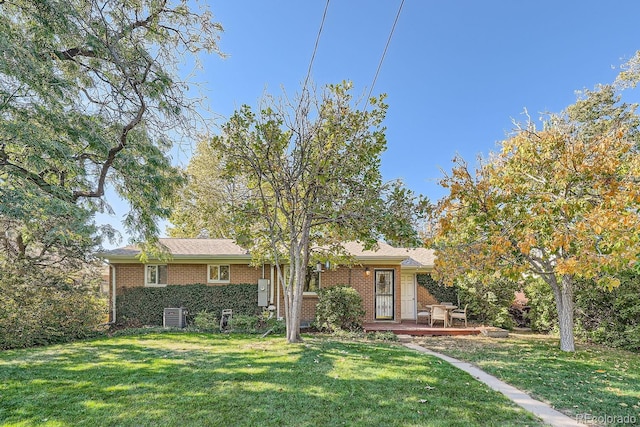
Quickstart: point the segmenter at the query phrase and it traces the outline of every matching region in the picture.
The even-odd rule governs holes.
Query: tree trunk
[[[305,241],[303,232],[303,238],[301,242],[291,242],[290,261],[289,295],[288,295],[290,303],[286,308],[286,334],[288,343],[298,343],[303,342],[300,332],[300,325],[303,297],[304,282],[306,277],[306,270],[308,262],[308,254],[304,248],[309,245]]]
[[[297,313],[290,313],[286,318],[286,337],[288,343],[298,343],[303,342],[300,333],[300,323],[299,310],[290,310]]]
[[[291,297],[289,306],[286,309],[286,334],[288,343],[298,343],[303,342],[300,332],[300,326],[303,298],[303,293],[310,256],[310,239],[311,221],[309,216],[307,216],[302,227],[300,235],[300,240],[292,239],[290,242],[290,271],[289,288]],[[292,235],[295,235],[295,229],[292,229]]]
[[[302,303],[301,292],[299,292],[300,285],[298,281],[299,272],[296,272],[294,279],[294,285],[290,288],[291,294],[291,304],[289,305],[289,309],[286,313],[286,334],[288,343],[299,343],[303,341],[300,334],[300,322]]]
[[[296,269],[294,266],[294,261],[289,266],[289,273],[290,277],[287,280],[288,283],[284,290],[285,298],[285,314],[286,338],[288,343],[298,343],[303,341],[300,335],[300,324],[301,302],[301,298],[296,297],[298,287],[296,274]]]
[[[550,283],[554,293],[558,317],[560,337],[560,350],[570,352],[575,351],[574,330],[574,320],[573,277],[570,275],[563,275],[560,284],[554,279],[554,284]]]
[[[290,318],[289,314],[291,310],[290,309],[292,302],[291,294],[292,290],[291,281],[290,277],[285,277],[284,273],[284,269],[279,265],[277,266],[278,272],[278,281],[280,282],[283,293],[284,307],[285,319],[286,335],[288,340],[288,333],[290,330]]]

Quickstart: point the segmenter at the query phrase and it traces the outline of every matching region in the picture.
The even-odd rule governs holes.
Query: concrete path
[[[486,373],[473,365],[427,349],[414,343],[403,343],[406,347],[441,359],[468,373],[478,380],[486,384],[491,388],[501,393],[526,410],[543,420],[543,422],[555,427],[584,427],[584,424],[579,423],[574,419],[561,413],[542,402],[534,399],[525,393],[501,381],[495,377]]]

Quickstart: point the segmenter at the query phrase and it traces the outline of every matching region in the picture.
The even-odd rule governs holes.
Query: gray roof
[[[203,258],[207,257],[216,258],[232,257],[237,258],[251,258],[248,250],[238,245],[231,239],[202,239],[180,238],[159,238],[160,243],[164,245],[173,257],[184,258]],[[408,249],[404,248],[397,248],[380,241],[376,250],[365,250],[362,244],[358,242],[346,242],[343,246],[349,254],[358,259],[365,260],[383,259],[396,260],[406,267],[429,267],[433,265],[434,251],[423,248]],[[104,252],[100,255],[105,259],[134,258],[140,254],[140,249],[134,245],[130,245]]]
[[[435,257],[435,251],[431,249],[423,248],[412,248],[406,250],[409,257],[403,261],[401,265],[404,267],[414,267],[418,268],[423,267],[431,267],[434,265]]]
[[[231,239],[201,239],[179,238],[160,238],[159,242],[166,247],[169,252],[174,256],[186,257],[191,256],[240,256],[245,255],[250,258],[248,251],[238,245]],[[139,255],[140,251],[138,247],[134,245],[130,245],[104,252],[102,256],[106,258],[115,257],[134,257]]]
[[[349,254],[357,258],[397,258],[402,259],[408,256],[407,255],[404,249],[394,247],[384,242],[378,242],[378,247],[374,250],[365,250],[363,245],[359,242],[352,241],[343,243],[343,246]]]
[[[191,255],[209,255],[213,254],[220,255],[249,255],[248,251],[235,243],[232,239],[196,239],[164,238],[160,240],[169,250],[172,254]]]

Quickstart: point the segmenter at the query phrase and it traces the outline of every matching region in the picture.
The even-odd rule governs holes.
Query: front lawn
[[[576,353],[560,352],[558,339],[545,335],[523,334],[511,334],[509,338],[499,339],[478,336],[472,337],[437,337],[425,338],[415,341],[425,347],[474,364],[487,372],[520,389],[526,391],[536,398],[547,402],[557,409],[574,418],[603,417],[608,416],[619,419],[634,419],[640,423],[640,354],[599,346],[576,343]]]
[[[148,335],[116,337],[41,348],[0,352],[0,424],[21,426],[110,425],[252,426],[393,425],[471,426],[502,425],[541,425],[529,415],[504,398],[455,368],[439,360],[395,345],[368,343],[346,343],[310,337],[303,345],[288,345],[279,337],[263,339],[245,336],[189,333],[153,333]]]

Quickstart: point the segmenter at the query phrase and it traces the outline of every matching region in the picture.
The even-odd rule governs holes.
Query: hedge
[[[116,297],[117,324],[129,326],[156,325],[162,325],[164,308],[183,307],[187,309],[187,323],[191,324],[198,313],[205,311],[219,315],[223,309],[232,309],[234,314],[249,315],[256,315],[261,311],[257,304],[257,284],[241,284],[221,286],[210,286],[202,284],[194,284],[192,285],[171,285],[160,288],[149,288],[141,287],[129,288]]]
[[[616,274],[622,283],[611,291],[599,288],[593,281],[583,280],[577,280],[574,288],[575,302],[575,311],[574,316],[576,337],[584,339],[590,342],[637,352],[640,351],[640,275],[632,271]],[[530,315],[532,328],[536,331],[545,332],[557,332],[558,328],[557,314],[553,292],[547,284],[540,280],[528,286],[525,291],[531,307]]]
[[[97,297],[86,290],[69,288],[63,285],[53,286],[24,285],[0,281],[0,350],[62,343],[94,336],[98,333],[96,327],[104,321],[106,310],[106,301]]]
[[[461,277],[456,283],[459,293],[459,306],[463,307],[468,306],[468,315],[482,324],[506,329],[512,329],[515,325],[514,320],[514,316],[511,312],[515,297],[515,293],[522,286],[518,283],[504,278],[500,278],[485,282],[471,277]],[[522,313],[513,308],[513,313],[518,316],[522,317]]]
[[[439,302],[445,301],[455,303],[458,301],[458,288],[455,286],[447,286],[435,281],[430,274],[416,274],[417,284],[423,287]]]
[[[592,342],[625,349],[636,352],[640,351],[640,275],[633,272],[617,274],[621,282],[620,286],[610,291],[597,288],[593,283],[585,282],[579,282],[575,293],[576,303],[576,311],[575,315],[577,335]]]

